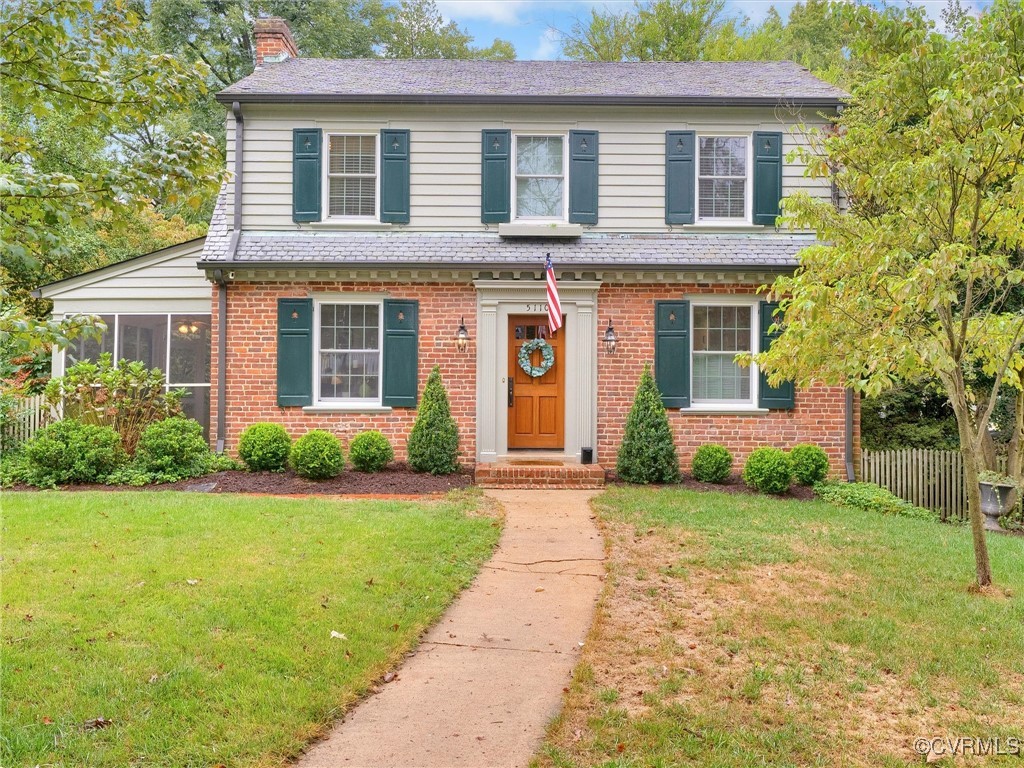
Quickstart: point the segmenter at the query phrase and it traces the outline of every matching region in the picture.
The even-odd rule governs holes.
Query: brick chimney
[[[284,19],[275,17],[256,19],[254,26],[255,50],[255,67],[260,67],[265,63],[273,63],[285,60],[290,57],[298,57],[298,50],[287,23]]]

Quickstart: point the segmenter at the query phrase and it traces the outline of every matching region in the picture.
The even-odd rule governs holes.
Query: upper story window
[[[318,304],[319,360],[317,373],[318,383],[318,400],[323,401],[344,401],[376,404],[380,402],[380,380],[382,345],[381,340],[381,306],[379,302],[369,303],[322,303]]]
[[[756,366],[742,367],[733,360],[737,354],[754,352],[753,309],[752,305],[706,305],[694,304],[692,311],[693,346],[692,353],[692,394],[694,404],[753,404],[753,377]]]
[[[700,136],[698,142],[698,218],[704,220],[746,220],[748,207],[749,138],[745,136]]]
[[[567,215],[566,200],[566,157],[564,136],[515,136],[515,219],[544,219],[565,220]]]
[[[330,135],[328,151],[328,216],[351,218],[377,218],[377,138],[373,135]]]

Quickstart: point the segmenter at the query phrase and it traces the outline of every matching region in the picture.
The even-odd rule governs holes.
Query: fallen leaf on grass
[[[348,639],[346,635],[342,633],[332,630],[329,636],[333,639],[337,639],[346,640]]]
[[[392,672],[388,672],[383,676],[383,680],[385,683],[389,683],[393,681],[398,677],[397,673]]]
[[[186,583],[191,586],[194,586],[199,584],[200,580],[198,579],[186,579]]]
[[[82,727],[86,730],[97,730],[109,727],[113,723],[109,720],[101,716],[84,722]]]
[[[53,724],[53,720],[49,717],[44,716],[42,719],[42,723],[45,725],[51,725]]]
[[[616,748],[618,753],[623,753],[625,750],[625,744],[623,743],[618,743]]]
[[[158,674],[154,674],[148,679],[149,684],[153,684],[157,682],[158,682],[160,676]]]

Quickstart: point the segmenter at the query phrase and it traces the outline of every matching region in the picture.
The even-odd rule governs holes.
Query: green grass
[[[918,765],[923,759],[912,751],[915,736],[1024,737],[1024,538],[996,535],[988,537],[996,589],[983,595],[972,589],[974,566],[969,529],[836,507],[824,503],[672,490],[622,488],[608,491],[595,503],[611,544],[611,580],[565,708],[534,763],[545,766],[748,766]],[[1018,757],[971,758],[973,764],[1019,764]]]
[[[3,498],[2,627],[3,650],[0,761],[3,765],[118,766],[278,765],[323,731],[385,671],[394,667],[489,555],[500,530],[495,518],[471,515],[475,500],[466,494],[435,503],[268,498],[163,492],[159,493],[6,493]],[[99,716],[111,721],[108,728],[87,731],[82,724]]]

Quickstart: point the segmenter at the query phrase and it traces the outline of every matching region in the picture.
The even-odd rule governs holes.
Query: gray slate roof
[[[700,234],[622,235],[586,234],[579,239],[501,238],[494,232],[464,233],[418,233],[396,232],[370,233],[307,232],[241,232],[234,262],[229,262],[231,237],[224,220],[224,195],[217,204],[199,266],[210,267],[234,263],[240,265],[347,266],[361,268],[388,266],[455,268],[517,267],[539,268],[548,252],[560,271],[575,268],[662,268],[791,269],[797,265],[796,253],[816,241],[812,235],[764,234]]]
[[[827,106],[837,104],[848,96],[841,90],[815,77],[805,68],[792,62],[615,62],[330,59],[297,58],[268,64],[217,94],[220,101],[320,101],[411,103],[718,104],[775,104],[781,102]]]

